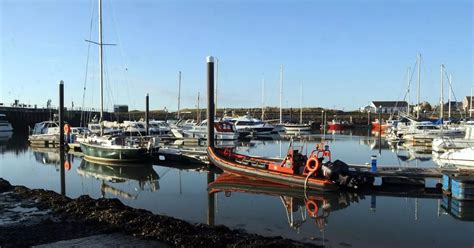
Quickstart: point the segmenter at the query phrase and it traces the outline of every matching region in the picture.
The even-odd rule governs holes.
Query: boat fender
[[[66,123],[67,124],[64,124],[63,130],[64,128],[64,133],[69,134],[71,133],[71,126],[70,125]]]
[[[312,200],[307,200],[305,206],[306,204],[306,208],[311,218],[312,217],[316,217],[319,209],[318,208],[317,204]]]
[[[318,170],[320,167],[320,161],[317,159],[319,158],[311,157],[307,160],[306,165],[306,167],[309,172],[313,172]]]
[[[69,171],[71,168],[71,166],[69,162],[67,160],[66,162],[65,160],[64,165],[65,170]]]

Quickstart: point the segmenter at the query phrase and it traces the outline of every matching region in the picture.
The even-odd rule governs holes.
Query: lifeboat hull
[[[260,168],[243,165],[238,163],[219,154],[215,148],[208,147],[207,151],[210,162],[225,171],[232,174],[253,178],[264,180],[278,184],[284,185],[288,187],[303,188],[305,187],[306,176],[283,173]],[[307,180],[306,185],[307,189],[322,191],[335,191],[339,188],[337,184],[328,179],[322,178],[321,179],[311,177]]]

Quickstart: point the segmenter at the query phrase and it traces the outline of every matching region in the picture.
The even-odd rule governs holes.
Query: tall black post
[[[58,112],[59,116],[59,133],[60,165],[60,172],[61,190],[61,194],[65,196],[65,170],[64,166],[65,162],[65,154],[64,149],[65,151],[64,124],[64,82],[61,80],[59,84],[59,108]]]
[[[215,194],[217,193],[210,193],[209,191],[208,195],[208,199],[207,220],[207,224],[210,225],[214,225],[215,221]],[[211,171],[209,171],[207,175],[207,185],[208,185],[213,182],[214,182],[215,178],[215,173]]]
[[[379,140],[379,155],[381,155],[382,140],[381,140],[382,124],[382,118],[381,120],[382,113],[382,106],[380,106],[379,109],[379,138],[378,136]]]
[[[146,106],[145,117],[146,131],[146,135],[149,135],[149,95],[147,92],[146,99]]]
[[[214,113],[215,108],[214,101],[214,59],[212,56],[208,56],[207,59],[207,93],[208,97],[207,106],[207,118],[208,122],[207,137],[207,141],[208,147],[214,148]]]

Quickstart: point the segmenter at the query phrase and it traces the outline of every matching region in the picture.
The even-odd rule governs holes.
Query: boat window
[[[7,122],[8,121],[5,115],[0,115],[0,122]]]

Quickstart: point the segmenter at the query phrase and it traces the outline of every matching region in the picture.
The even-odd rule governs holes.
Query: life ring
[[[316,217],[319,209],[317,204],[312,200],[307,200],[305,206],[306,204],[306,208],[308,212],[311,217]]]
[[[313,156],[309,158],[306,163],[306,167],[309,172],[313,172],[318,170],[320,168],[320,164],[318,158]]]
[[[71,133],[71,126],[70,125],[66,123],[63,128],[64,128],[64,133],[68,134]]]
[[[69,171],[71,169],[71,165],[67,160],[66,162],[65,160],[64,165],[65,170]]]

